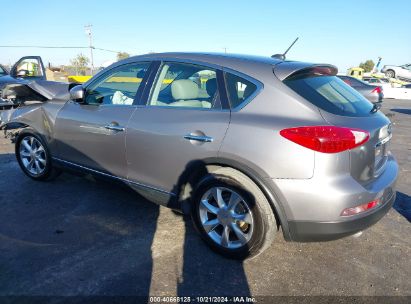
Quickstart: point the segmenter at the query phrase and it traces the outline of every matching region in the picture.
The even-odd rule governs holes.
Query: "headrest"
[[[171,85],[171,89],[172,97],[176,100],[183,100],[194,99],[198,98],[199,93],[199,89],[196,83],[188,79],[184,79],[180,80],[177,80],[173,81]]]
[[[207,80],[206,85],[206,89],[207,93],[211,98],[214,97],[215,93],[217,89],[217,82],[216,78],[212,78],[212,79]]]
[[[247,85],[244,91],[243,98],[244,99],[248,98],[248,97],[254,93],[255,89],[256,88],[252,85]]]

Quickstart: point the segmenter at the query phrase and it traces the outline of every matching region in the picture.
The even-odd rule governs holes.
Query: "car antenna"
[[[283,54],[276,54],[271,56],[271,58],[277,58],[275,59],[285,60],[286,58],[286,56],[285,56],[288,52],[293,46],[297,41],[299,38],[298,36],[294,41]]]

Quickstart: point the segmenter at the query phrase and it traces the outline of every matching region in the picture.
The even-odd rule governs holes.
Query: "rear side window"
[[[252,83],[252,82],[241,77],[230,73],[225,73],[226,84],[229,97],[230,101],[231,108],[235,108],[252,95],[256,92],[257,88],[256,84]]]
[[[347,85],[340,78],[333,76],[316,76],[314,77],[307,77],[290,79],[284,81],[285,84],[297,93],[310,102],[321,109],[334,114],[346,116],[369,116],[373,105],[354,89]]]

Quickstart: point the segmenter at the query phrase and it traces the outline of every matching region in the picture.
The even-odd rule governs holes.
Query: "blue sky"
[[[265,1],[261,0],[237,1],[210,0],[196,1],[155,1],[119,0],[115,1],[41,0],[34,1],[12,0],[1,0],[2,8],[2,15],[0,19],[0,45],[43,45],[66,46],[88,46],[88,39],[84,30],[84,25],[93,24],[94,45],[101,48],[122,51],[137,55],[151,51],[204,51],[223,52],[226,47],[227,52],[263,55],[268,56],[285,50],[295,37],[301,37],[289,54],[288,59],[316,62],[334,63],[342,71],[367,59],[377,60],[378,55],[384,58],[382,64],[396,64],[411,63],[411,0],[339,1],[314,0],[304,1]],[[67,63],[80,52],[89,55],[89,50],[67,49],[16,49],[0,48],[0,62],[6,64],[13,63],[23,55],[41,55],[44,61],[57,65]],[[114,59],[116,54],[95,50],[95,65]]]

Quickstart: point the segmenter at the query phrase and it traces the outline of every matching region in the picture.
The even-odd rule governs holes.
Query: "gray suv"
[[[337,70],[333,65],[314,64],[240,55],[189,53],[166,53],[139,56],[120,61],[102,71],[85,84],[71,88],[70,100],[55,98],[45,103],[16,108],[7,124],[9,128],[20,128],[16,138],[16,157],[24,173],[35,180],[48,180],[58,175],[62,168],[93,174],[126,184],[151,201],[191,215],[200,236],[217,252],[232,258],[244,258],[258,254],[269,246],[280,226],[285,239],[289,241],[317,241],[337,239],[363,230],[378,221],[391,207],[395,198],[394,186],[398,173],[398,164],[389,151],[391,122],[371,103],[336,76]]]

